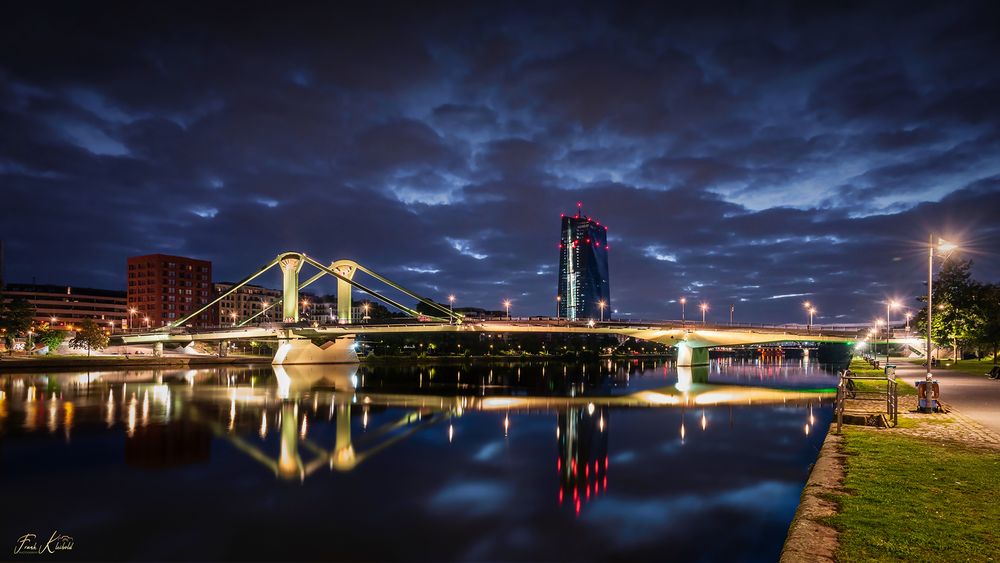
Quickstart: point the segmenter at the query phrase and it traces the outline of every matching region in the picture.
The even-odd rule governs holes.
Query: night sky
[[[925,242],[931,229],[963,241],[980,280],[1000,281],[1000,10],[987,3],[762,3],[754,8],[705,3],[443,3],[239,4],[6,2],[0,20],[0,236],[6,243],[6,280],[124,289],[125,257],[153,252],[212,259],[217,281],[239,279],[283,250],[300,250],[324,261],[350,257],[434,299],[496,309],[510,297],[513,315],[554,314],[560,212],[574,213],[577,202],[609,228],[612,307],[635,318],[679,318],[678,297],[710,302],[709,319],[728,320],[729,303],[736,303],[736,321],[804,322],[802,300],[815,302],[821,323],[871,320],[893,296],[912,306],[926,276]]]

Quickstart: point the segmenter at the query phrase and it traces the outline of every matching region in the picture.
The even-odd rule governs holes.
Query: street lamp
[[[455,300],[455,296],[453,294],[448,296],[449,304],[450,320],[450,324],[454,324],[454,322],[453,305]]]
[[[890,324],[890,311],[891,309],[899,307],[900,304],[894,300],[889,300],[886,304],[886,343],[887,347],[886,352],[886,363],[888,364],[890,360],[890,353],[889,349],[890,343],[890,335],[891,331]]]
[[[147,316],[143,318],[147,329],[150,328],[150,318]]]
[[[606,306],[606,302],[604,300],[600,300],[597,304],[599,308],[601,321],[602,323],[604,320],[604,310]]]
[[[685,324],[685,311],[686,297],[681,297],[679,300],[682,310],[682,324]]]
[[[233,310],[230,314],[230,316],[232,320],[232,326],[236,326],[237,313],[234,311]]]
[[[703,321],[703,325],[707,324],[706,323],[705,315],[708,308],[708,304],[704,302],[700,304],[700,308],[702,313]]]
[[[556,298],[556,319],[558,320],[560,317],[561,296],[562,295],[557,295]]]
[[[935,246],[933,233],[928,238],[928,274],[927,285],[928,289],[927,302],[926,345],[925,403],[926,407],[922,412],[933,412],[932,395],[932,379],[931,358],[933,315],[933,271]],[[948,254],[957,249],[956,245],[938,237],[937,248],[947,258]]]
[[[511,302],[509,299],[503,301],[503,304],[506,310],[507,319],[510,320],[510,310]]]
[[[912,317],[912,312],[907,312],[905,315],[906,323],[905,330],[908,334],[909,333],[910,327],[909,328],[909,323]]]
[[[814,308],[810,301],[806,301],[802,304],[807,314],[809,314],[809,319],[808,328],[812,329],[811,327],[813,320]]]
[[[362,320],[366,321],[370,319],[369,313],[370,305],[368,302],[364,302],[362,306],[364,313]]]
[[[134,327],[134,316],[137,312],[137,308],[130,308],[128,312],[129,312],[129,327],[132,328]]]

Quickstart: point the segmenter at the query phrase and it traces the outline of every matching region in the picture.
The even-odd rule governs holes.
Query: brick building
[[[127,302],[131,326],[157,328],[177,321],[209,303],[215,297],[212,282],[212,265],[210,261],[159,254],[127,258]],[[185,324],[200,329],[218,325],[217,310],[211,308]]]

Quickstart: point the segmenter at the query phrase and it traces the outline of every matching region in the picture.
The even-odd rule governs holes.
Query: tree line
[[[971,353],[980,358],[992,355],[995,365],[1000,347],[1000,284],[979,282],[971,275],[972,261],[950,259],[945,262],[934,283],[932,295],[934,309],[932,319],[931,338],[934,345],[953,348],[957,356],[961,351]],[[926,295],[917,299],[925,304],[917,316],[917,329],[926,337],[927,314]]]

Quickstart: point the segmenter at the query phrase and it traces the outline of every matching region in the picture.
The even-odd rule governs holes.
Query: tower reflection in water
[[[559,487],[558,500],[562,506],[568,499],[578,516],[583,504],[607,490],[609,461],[608,452],[608,426],[609,410],[604,407],[597,407],[592,403],[583,408],[569,408],[559,411],[557,431],[558,448],[557,471],[559,475]]]

